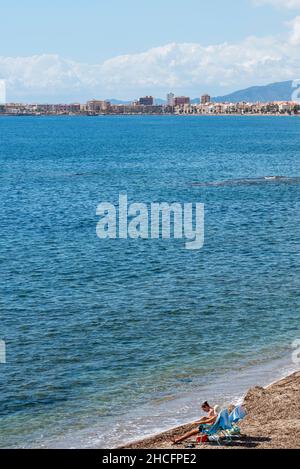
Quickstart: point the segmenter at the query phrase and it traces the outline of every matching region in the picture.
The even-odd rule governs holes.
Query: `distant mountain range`
[[[214,97],[213,100],[215,102],[244,102],[242,101],[251,102],[256,102],[283,101],[287,101],[291,100],[291,96],[293,92],[292,81],[284,81],[262,86],[256,86],[250,87],[246,89],[234,92],[230,94],[223,96]]]
[[[116,105],[122,104],[125,105],[129,104],[133,101],[125,101],[112,98],[111,99],[107,99],[111,104]]]
[[[293,92],[292,81],[278,82],[261,86],[253,86],[242,90],[236,91],[227,95],[214,97],[212,99],[213,102],[233,102],[231,103],[239,102],[258,102],[281,101],[289,101]],[[123,101],[115,99],[108,100],[113,104],[130,104],[131,101]],[[155,99],[155,104],[166,104],[166,100],[158,98]],[[194,104],[198,104],[201,100],[199,98],[195,98],[190,101]]]
[[[128,100],[129,101],[124,100],[120,100],[112,98],[107,100],[108,101],[112,104],[115,105],[119,104],[123,105],[127,105],[132,103],[132,101]],[[155,98],[154,100],[156,105],[161,105],[166,104],[166,100],[159,98]]]

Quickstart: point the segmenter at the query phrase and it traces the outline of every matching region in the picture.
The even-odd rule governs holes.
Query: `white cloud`
[[[83,100],[94,97],[105,98],[113,97],[130,98],[136,97],[144,93],[152,93],[156,96],[163,96],[167,91],[186,92],[195,97],[205,90],[215,94],[252,85],[292,79],[300,77],[300,17],[296,17],[290,24],[290,34],[286,39],[271,37],[250,37],[239,43],[233,44],[226,43],[207,46],[195,43],[173,43],[150,49],[141,53],[118,56],[99,64],[91,65],[62,58],[57,55],[43,55],[27,57],[0,57],[0,78],[7,79],[7,100],[40,101],[72,101]]]
[[[234,86],[240,83],[250,82],[257,79],[266,80],[273,78],[285,78],[286,75],[282,67],[286,53],[281,43],[269,38],[258,39],[254,37],[247,39],[239,44],[230,44],[226,43],[204,47],[199,44],[184,43],[180,44],[173,43],[162,47],[151,49],[144,53],[117,57],[107,61],[101,67],[102,75],[107,85],[113,83],[120,86],[125,82],[137,87],[154,87],[163,86],[167,88],[178,87],[194,87],[201,84],[214,84],[221,81],[224,86]]]
[[[272,5],[276,7],[280,7],[292,9],[300,9],[300,0],[253,0],[256,5],[261,5],[268,4]]]
[[[291,44],[295,46],[300,45],[300,16],[295,17],[290,23],[291,29],[290,40]]]

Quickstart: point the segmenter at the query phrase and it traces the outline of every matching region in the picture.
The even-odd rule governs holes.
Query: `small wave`
[[[270,183],[277,183],[296,184],[300,184],[300,177],[275,176],[262,176],[264,177],[250,178],[243,178],[226,180],[222,181],[202,182],[196,182],[192,183],[192,186],[197,187],[222,187],[231,186],[252,185],[256,185]]]
[[[101,174],[98,172],[76,172],[72,173],[67,173],[61,174],[66,177],[71,177],[92,176],[99,174]]]

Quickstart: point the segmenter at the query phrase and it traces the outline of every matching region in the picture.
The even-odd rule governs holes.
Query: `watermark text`
[[[2,364],[6,363],[6,344],[4,340],[0,340],[0,365],[2,362]]]
[[[128,199],[126,194],[119,194],[119,202],[117,206],[107,202],[103,202],[99,204],[96,210],[96,214],[101,217],[97,225],[96,230],[97,236],[101,239],[129,239],[172,239],[186,239],[185,248],[189,250],[198,250],[202,248],[204,243],[204,204],[200,203],[172,203],[170,204],[165,202],[148,204],[142,203],[136,203],[128,204]]]

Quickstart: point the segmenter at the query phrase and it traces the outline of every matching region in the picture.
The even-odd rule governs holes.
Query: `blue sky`
[[[154,0],[150,1],[134,0],[52,0],[48,3],[35,0],[1,2],[0,55],[0,78],[6,79],[8,100],[83,101],[91,97],[132,99],[144,93],[150,93],[162,97],[171,89],[176,93],[186,93],[192,96],[199,96],[204,90],[214,94],[220,94],[246,86],[288,79],[299,78],[300,20],[300,0]]]
[[[228,41],[232,42],[242,40],[245,36],[274,34],[284,29],[283,20],[293,16],[289,10],[282,11],[268,6],[261,8],[254,8],[250,0],[211,0],[207,1],[191,0],[74,0],[52,0],[48,2],[37,0],[11,0],[1,7],[1,16],[4,20],[1,25],[0,34],[1,55],[11,56],[55,53],[65,57],[83,61],[93,62],[107,59],[117,55],[134,53],[172,42],[197,42],[206,45]]]

